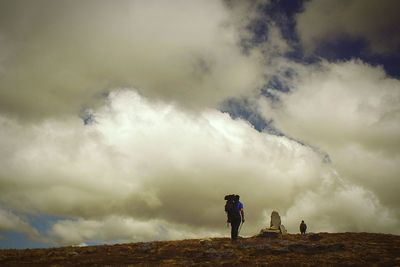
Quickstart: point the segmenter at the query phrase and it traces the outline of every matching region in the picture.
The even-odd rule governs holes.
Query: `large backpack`
[[[239,199],[237,195],[231,194],[233,195],[228,195],[224,198],[226,201],[225,207],[225,211],[227,214],[227,221],[230,222],[234,220],[240,220],[241,216],[239,211],[238,208],[238,203]]]

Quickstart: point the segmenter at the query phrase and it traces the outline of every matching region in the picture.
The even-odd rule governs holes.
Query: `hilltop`
[[[222,238],[192,239],[188,240],[147,242],[107,245],[80,247],[66,247],[42,249],[26,249],[20,250],[14,249],[0,250],[0,266],[175,266],[311,266],[396,266],[400,266],[400,236],[384,234],[364,233],[320,233],[303,236],[296,234],[290,234],[280,238],[253,237],[243,238],[232,244],[229,238]]]

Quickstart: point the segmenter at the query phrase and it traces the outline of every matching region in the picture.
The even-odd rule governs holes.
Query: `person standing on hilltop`
[[[243,203],[239,202],[240,196],[238,195],[228,195],[224,197],[226,201],[225,207],[225,211],[227,214],[227,223],[232,225],[231,226],[231,237],[232,241],[233,241],[237,240],[238,236],[239,228],[240,224],[245,222],[244,215],[244,208]]]
[[[307,226],[304,221],[303,219],[300,225],[300,231],[303,236],[306,232]]]

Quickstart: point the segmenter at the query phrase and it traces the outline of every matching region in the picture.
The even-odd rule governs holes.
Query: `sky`
[[[228,236],[223,197],[228,194],[239,194],[244,205],[246,221],[241,230],[242,236],[251,236],[268,226],[271,211],[278,211],[287,230],[295,234],[302,219],[307,222],[309,232],[370,232],[400,234],[400,67],[399,0],[311,0],[307,1],[273,0],[243,1],[238,0],[170,1],[142,0],[105,1],[0,0],[0,248],[25,248],[99,244]]]

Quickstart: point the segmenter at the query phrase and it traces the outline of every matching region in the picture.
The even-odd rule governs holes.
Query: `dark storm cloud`
[[[256,54],[242,55],[239,43],[239,36],[233,24],[234,19],[223,3],[216,1],[187,2],[179,0],[166,2],[125,0],[111,3],[110,1],[82,1],[78,2],[41,0],[33,1],[1,1],[0,9],[0,112],[21,118],[30,118],[34,119],[67,114],[78,114],[83,107],[94,107],[102,102],[104,92],[119,86],[133,86],[144,95],[177,103],[181,105],[196,108],[207,106],[214,107],[228,96],[235,96],[257,89],[262,83],[261,58]]]
[[[400,8],[400,2],[395,0],[387,0],[383,1],[375,0],[368,1],[358,0],[341,0],[337,1],[321,0],[314,0],[305,2],[304,11],[297,16],[297,30],[305,49],[311,52],[322,43],[336,42],[338,38],[349,37],[354,39],[361,38],[366,40],[369,53],[396,55],[400,52],[400,36],[398,33],[398,25],[400,25],[400,18],[397,13]]]

